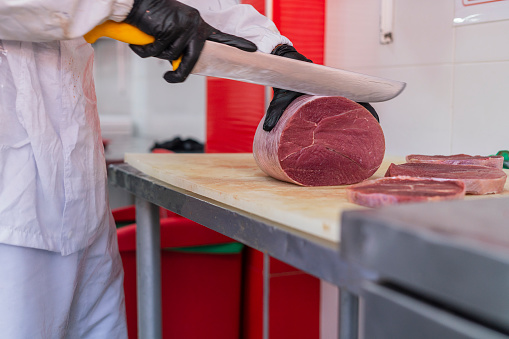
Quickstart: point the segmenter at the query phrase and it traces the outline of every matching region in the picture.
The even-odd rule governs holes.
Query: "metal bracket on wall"
[[[380,24],[380,44],[388,44],[393,43],[394,38],[393,33],[393,16],[394,0],[381,0]]]

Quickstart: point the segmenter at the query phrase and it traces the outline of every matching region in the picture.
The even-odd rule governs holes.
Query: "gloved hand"
[[[163,76],[167,82],[174,83],[183,82],[187,77],[196,63],[203,48],[206,39],[208,40],[232,46],[242,50],[252,52],[257,50],[256,45],[248,40],[221,32],[206,23],[195,8],[186,5],[174,0],[134,0],[134,5],[124,22],[136,27],[155,38],[153,43],[146,45],[130,45],[131,49],[141,57],[156,57],[170,61],[175,60],[182,55],[182,60],[177,70],[168,72]]]
[[[290,104],[294,100],[298,97],[305,94],[278,88],[273,88],[273,98],[268,107],[263,126],[264,131],[271,131],[276,125],[285,110]],[[275,47],[271,54],[289,58],[312,63],[312,61],[296,51],[295,47],[284,44]]]
[[[357,103],[361,105],[369,111],[378,122],[380,122],[379,117],[377,113],[373,107],[368,103],[359,102]]]
[[[267,110],[266,116],[264,121],[263,128],[266,131],[271,131],[276,125],[283,113],[293,100],[304,94],[302,93],[277,88],[273,88],[273,98]],[[283,44],[276,47],[271,53],[272,54],[280,56],[308,62],[313,62],[303,55],[297,52],[295,48],[291,46]],[[364,107],[379,121],[378,115],[372,106],[368,103],[359,103]]]

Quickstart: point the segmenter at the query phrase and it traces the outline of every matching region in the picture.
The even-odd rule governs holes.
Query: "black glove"
[[[133,25],[156,39],[153,43],[146,45],[130,45],[131,49],[141,57],[156,57],[171,61],[183,55],[182,61],[176,71],[169,71],[164,76],[165,80],[171,83],[183,82],[187,77],[196,63],[203,48],[206,39],[208,40],[232,46],[242,50],[252,52],[257,50],[256,44],[242,38],[224,33],[207,24],[201,17],[198,10],[174,0],[134,0],[134,5],[124,22]]]
[[[293,100],[305,94],[288,90],[276,88],[273,88],[273,98],[269,105],[264,122],[263,127],[264,131],[271,131],[276,125],[283,113]],[[312,63],[312,61],[308,59],[303,55],[297,52],[295,48],[288,45],[284,44],[276,47],[271,53],[271,54],[289,58]]]
[[[266,116],[264,121],[263,128],[266,131],[271,131],[276,125],[283,113],[293,100],[304,94],[302,93],[277,88],[273,88],[273,98],[267,110]],[[312,61],[296,51],[294,47],[287,45],[280,45],[273,50],[271,54],[308,62],[312,62]],[[379,121],[378,115],[372,106],[368,103],[359,103],[364,107]]]
[[[373,107],[368,103],[359,102],[357,103],[361,105],[369,111],[378,122],[380,122],[379,117],[377,113]]]

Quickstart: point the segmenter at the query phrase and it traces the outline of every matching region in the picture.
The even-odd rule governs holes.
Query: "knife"
[[[332,96],[341,96],[357,102],[379,102],[389,100],[400,94],[407,85],[403,82],[381,78],[344,70],[259,52],[246,52],[230,46],[206,40],[204,47],[196,64],[191,73],[196,75],[209,76],[234,80],[285,89],[313,95]],[[143,45],[153,42],[154,38],[142,32],[130,24],[108,21],[96,27],[84,36],[88,43],[93,43],[100,37],[108,37],[131,44]],[[172,62],[174,71],[180,63],[180,59]]]

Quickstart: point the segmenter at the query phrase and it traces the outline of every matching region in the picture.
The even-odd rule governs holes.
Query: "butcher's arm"
[[[256,45],[249,41],[242,38],[224,33],[206,23],[195,8],[174,0],[12,0],[0,0],[0,40],[42,41],[63,40],[81,37],[106,20],[122,21],[135,27],[154,38],[154,42],[144,45],[130,45],[134,52],[143,57],[157,57],[169,60],[174,60],[182,56],[180,64],[176,71],[167,72],[164,77],[167,82],[181,82],[185,80],[197,61],[206,40],[210,40],[232,46],[250,52],[256,51]]]
[[[256,44],[259,51],[266,53],[270,53],[275,47],[281,44],[293,45],[289,39],[281,35],[273,22],[263,15],[258,12],[253,6],[244,4],[237,4],[235,0],[203,1],[205,0],[182,0],[182,2],[199,10],[201,15],[205,21],[223,32],[244,38]]]
[[[104,21],[108,20],[121,21],[127,16],[133,4],[133,0],[103,0],[99,1],[85,0],[0,0],[0,39],[7,40],[30,41],[46,41],[70,39],[82,36]]]

